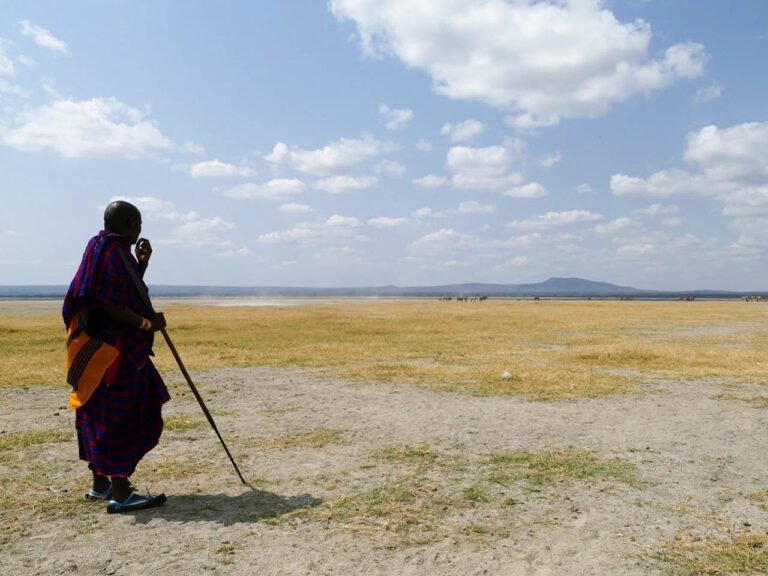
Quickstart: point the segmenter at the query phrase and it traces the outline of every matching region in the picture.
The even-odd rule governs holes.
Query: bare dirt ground
[[[718,398],[726,389],[722,382],[681,382],[647,378],[637,395],[536,403],[515,397],[476,397],[412,387],[331,380],[300,370],[232,369],[193,374],[241,468],[256,490],[241,485],[208,424],[165,431],[160,445],[141,464],[134,479],[142,486],[169,495],[165,507],[122,515],[107,515],[102,504],[77,505],[76,511],[57,520],[34,523],[10,541],[0,555],[1,574],[249,574],[272,575],[333,574],[429,575],[664,574],[665,566],[656,556],[665,542],[681,536],[709,538],[768,530],[768,510],[750,495],[768,488],[768,411],[747,402]],[[524,481],[492,483],[487,455],[523,450],[532,452],[567,447],[590,450],[603,459],[617,458],[636,465],[637,482],[606,479],[565,480],[533,489]],[[71,429],[75,416],[63,408],[66,394],[59,388],[35,387],[15,391],[0,402],[0,427],[4,433],[33,429]],[[62,505],[80,500],[89,475],[77,456],[73,431],[72,442],[44,445],[35,458],[51,465],[54,491],[67,491]],[[165,416],[202,416],[190,393],[176,383]],[[432,456],[419,463],[395,457],[398,446],[418,447]],[[407,494],[376,507],[381,487],[407,486]],[[31,497],[28,513],[34,515],[35,503]]]

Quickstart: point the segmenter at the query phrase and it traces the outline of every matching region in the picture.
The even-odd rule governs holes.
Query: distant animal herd
[[[443,301],[472,302],[480,302],[488,300],[487,294],[482,296],[458,296],[454,297],[448,296],[439,297],[438,300]],[[743,302],[762,302],[766,300],[762,295],[749,295],[740,297]],[[695,301],[695,297],[691,295],[682,295],[678,297],[678,301]],[[630,296],[621,296],[618,300],[625,301],[629,301],[634,300],[634,297]],[[536,301],[540,300],[540,296],[534,296],[532,299]],[[593,300],[590,296],[588,299]]]
[[[456,301],[473,302],[485,301],[489,298],[485,295],[483,296],[468,297],[462,296],[457,296],[455,299]],[[449,296],[439,298],[439,300],[444,301],[451,301],[455,298]]]

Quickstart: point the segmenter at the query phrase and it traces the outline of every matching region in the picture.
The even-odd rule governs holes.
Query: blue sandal
[[[112,485],[110,484],[107,489],[102,492],[98,492],[93,489],[90,489],[89,492],[84,495],[84,498],[88,501],[93,502],[107,500],[109,499],[112,493]]]
[[[126,499],[121,502],[110,500],[106,511],[111,514],[117,513],[128,512],[161,506],[167,499],[164,493],[157,496],[152,496],[148,494],[147,496],[138,496],[133,490]]]

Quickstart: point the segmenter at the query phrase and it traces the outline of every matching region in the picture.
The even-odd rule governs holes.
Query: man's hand
[[[137,260],[141,268],[146,268],[149,262],[149,260],[152,254],[152,248],[149,239],[141,238],[137,240],[135,251]]]
[[[151,330],[154,332],[164,329],[166,326],[166,321],[163,313],[155,313],[151,320],[152,325]]]

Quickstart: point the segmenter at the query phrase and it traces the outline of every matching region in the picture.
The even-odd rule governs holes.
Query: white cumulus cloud
[[[720,97],[723,93],[723,89],[721,85],[717,84],[714,84],[707,87],[697,90],[695,96],[695,101],[698,103],[703,103]]]
[[[438,188],[446,184],[448,180],[444,177],[441,177],[429,174],[429,175],[424,176],[413,180],[413,183],[420,187],[427,188]]]
[[[353,191],[367,190],[375,186],[378,182],[377,178],[373,177],[334,176],[327,178],[321,179],[312,184],[315,188],[323,190],[331,194],[340,194]]]
[[[303,222],[290,229],[263,234],[258,237],[259,242],[265,244],[296,243],[305,246],[311,246],[321,243],[346,242],[350,240],[363,241],[367,239],[355,231],[363,224],[358,218],[334,215],[323,222]]]
[[[464,121],[456,123],[445,123],[441,130],[441,134],[447,135],[455,142],[461,142],[469,140],[485,131],[485,125],[479,121],[472,119],[468,119]]]
[[[457,213],[462,214],[485,214],[494,213],[496,210],[496,206],[492,204],[482,204],[476,201],[466,201],[460,203],[457,210]]]
[[[416,210],[411,214],[416,218],[441,218],[446,215],[442,212],[436,211],[429,207],[423,207]]]
[[[741,216],[768,213],[768,122],[750,122],[722,129],[714,125],[707,126],[688,135],[684,156],[685,160],[697,167],[696,171],[679,168],[666,169],[652,174],[646,178],[615,174],[611,178],[611,189],[616,196],[662,197],[686,193],[712,197],[723,203],[723,214],[733,216]]]
[[[194,178],[245,178],[254,176],[255,172],[252,168],[245,166],[239,166],[223,162],[215,158],[214,160],[201,162],[193,165],[190,169],[190,175]]]
[[[44,28],[33,24],[27,20],[20,21],[21,34],[25,36],[31,36],[36,44],[42,47],[64,54],[69,55],[69,48],[67,43],[55,37],[51,32]]]
[[[406,167],[398,162],[386,159],[384,159],[375,166],[375,172],[378,174],[382,174],[387,176],[398,177],[404,175],[406,171]]]
[[[524,230],[546,230],[558,227],[591,222],[602,220],[604,216],[587,210],[581,210],[577,209],[566,211],[551,211],[530,219],[510,222],[508,226],[512,228]]]
[[[479,148],[463,146],[456,146],[449,149],[446,159],[446,166],[453,175],[451,180],[453,187],[465,189],[497,190],[521,183],[522,178],[520,174],[510,171],[513,154],[507,146],[496,145]]]
[[[289,146],[282,142],[278,142],[270,153],[265,156],[266,160],[275,164],[287,165],[301,172],[319,176],[348,173],[367,161],[393,149],[393,144],[378,140],[369,134],[363,134],[360,139],[344,138],[331,142],[322,148],[314,150],[306,150],[296,146]]]
[[[4,39],[0,37],[0,76],[14,76],[16,71],[14,63],[10,56],[6,52],[6,47],[9,43]]]
[[[141,212],[144,219],[153,222],[164,221],[168,223],[168,229],[163,231],[157,242],[161,244],[198,248],[203,247],[229,247],[232,243],[225,234],[237,227],[234,223],[229,222],[218,216],[210,217],[204,217],[193,211],[187,212],[179,212],[174,206],[172,202],[153,197],[136,197],[114,196],[109,201],[123,200],[134,204]]]
[[[437,252],[460,248],[474,247],[479,243],[477,237],[462,233],[450,228],[443,228],[436,232],[425,235],[411,243],[409,247],[412,252]]]
[[[396,228],[400,227],[407,222],[407,218],[381,217],[376,217],[368,220],[368,225],[375,228],[382,229],[387,229]]]
[[[162,134],[153,122],[145,118],[143,113],[113,98],[94,98],[86,101],[56,100],[50,104],[19,113],[5,130],[0,131],[0,138],[5,145],[22,151],[33,152],[51,150],[66,158],[105,157],[137,158],[172,147],[172,142]]]
[[[559,151],[538,160],[538,164],[543,167],[550,167],[558,163],[562,160],[562,154]]]
[[[287,213],[298,214],[305,214],[314,212],[314,210],[311,206],[303,204],[297,203],[286,203],[279,206],[279,211]]]
[[[667,215],[676,213],[679,209],[677,205],[666,205],[658,203],[654,203],[642,209],[638,209],[635,213],[639,215],[655,217],[658,216]]]
[[[265,183],[243,183],[223,191],[223,194],[228,197],[238,199],[260,199],[282,201],[304,193],[306,189],[306,185],[301,180],[295,179],[272,179]]]
[[[530,182],[519,186],[515,186],[504,191],[502,194],[509,197],[516,198],[540,198],[548,195],[548,192],[544,186],[536,182]]]
[[[252,251],[246,247],[243,247],[238,249],[233,249],[221,251],[214,254],[214,257],[224,259],[239,259],[246,258],[252,255]]]
[[[595,226],[595,231],[599,234],[610,234],[634,225],[636,223],[631,218],[625,217],[621,217],[605,223]]]
[[[397,130],[405,126],[414,116],[413,111],[409,109],[393,109],[383,104],[379,108],[379,113],[383,120],[384,120],[386,129],[392,131]]]
[[[560,117],[593,117],[605,114],[613,103],[662,88],[681,78],[690,78],[702,75],[707,56],[703,46],[688,41],[668,46],[662,58],[654,59],[649,55],[652,33],[650,24],[641,20],[621,23],[603,0],[545,0],[539,1],[459,0],[331,0],[328,7],[337,19],[354,22],[362,49],[367,55],[393,55],[410,67],[426,72],[431,78],[435,92],[450,98],[476,100],[499,108],[517,111],[510,121],[531,127],[555,124]]]

